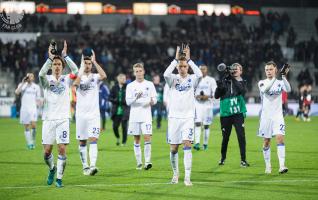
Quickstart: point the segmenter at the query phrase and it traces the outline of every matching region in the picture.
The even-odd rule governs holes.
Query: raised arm
[[[259,81],[259,86],[258,84],[260,92],[264,93],[268,92],[276,80],[276,77],[272,78],[268,83],[264,83],[264,81],[260,82]]]
[[[285,87],[285,91],[287,92],[291,92],[291,86],[287,79],[286,78],[285,74],[284,76],[283,74],[282,79]]]
[[[97,71],[99,75],[99,79],[102,80],[107,78],[107,76],[105,72],[102,68],[96,61],[96,59],[94,51],[92,49],[92,60],[91,58],[93,65],[95,65]]]
[[[19,84],[15,91],[15,94],[18,95],[25,89],[27,85],[26,81],[28,77],[28,73],[22,80],[20,84],[19,82]]]
[[[45,88],[49,86],[49,84],[46,77],[47,73],[51,67],[52,63],[52,59],[50,58],[49,57],[42,67],[39,73],[39,82],[42,87]]]
[[[64,41],[64,47],[62,51],[62,55],[65,61],[71,70],[73,74],[77,75],[78,71],[78,67],[77,66],[71,59],[67,54],[67,44],[65,40]]]
[[[177,66],[179,57],[179,52],[180,48],[181,47],[177,46],[176,51],[175,59],[173,60],[165,71],[164,74],[164,78],[169,87],[171,87],[173,80],[173,78],[174,74],[172,73],[173,71]]]

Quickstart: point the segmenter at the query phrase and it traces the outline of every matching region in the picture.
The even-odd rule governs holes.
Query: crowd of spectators
[[[116,75],[121,72],[131,76],[131,65],[136,62],[144,62],[148,77],[154,74],[162,74],[175,55],[175,47],[183,42],[189,43],[191,48],[191,57],[199,64],[205,63],[209,66],[211,71],[216,75],[216,66],[223,62],[229,65],[235,62],[240,62],[244,69],[244,77],[249,84],[249,91],[252,87],[253,78],[260,79],[256,73],[263,62],[273,60],[280,66],[285,61],[278,39],[283,33],[287,33],[287,46],[295,49],[295,60],[311,59],[315,56],[313,49],[317,49],[317,42],[309,41],[295,45],[296,33],[289,25],[290,21],[287,14],[269,13],[260,16],[260,25],[247,26],[240,15],[221,16],[211,15],[213,16],[192,17],[181,19],[173,26],[169,25],[163,21],[160,24],[160,33],[152,33],[145,23],[137,18],[129,17],[119,30],[112,32],[105,32],[101,30],[96,32],[91,32],[89,25],[84,25],[80,15],[74,15],[64,25],[62,21],[55,24],[44,16],[27,16],[25,20],[27,24],[26,29],[30,31],[35,27],[40,31],[48,30],[52,32],[70,32],[74,34],[68,41],[69,49],[68,53],[79,65],[82,50],[88,47],[94,49],[98,60],[106,70],[110,80],[114,80]],[[3,44],[0,40],[0,68],[4,69],[10,67],[15,74],[15,82],[19,82],[22,76],[29,71],[37,72],[45,61],[49,42],[49,38],[41,38],[36,41],[30,41],[23,45],[19,42]],[[58,47],[62,48],[62,38],[58,41]],[[303,46],[309,46],[305,54],[303,50]]]

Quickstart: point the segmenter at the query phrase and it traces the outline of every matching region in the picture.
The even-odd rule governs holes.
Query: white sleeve
[[[214,96],[217,86],[216,82],[214,78],[212,78],[211,84],[211,88],[212,92],[211,90],[212,98],[214,98]]]
[[[69,67],[71,69],[72,73],[76,75],[78,73],[78,69],[77,65],[73,62],[69,56],[65,56],[67,57],[64,57],[64,59]]]
[[[284,84],[284,88],[283,89],[287,92],[291,92],[291,88],[290,84],[284,75],[283,77],[282,75],[282,80]]]
[[[189,60],[188,63],[192,70],[193,70],[194,74],[194,75],[191,76],[195,77],[194,82],[195,80],[194,84],[194,87],[198,87],[197,86],[202,78],[203,76],[202,72],[201,71],[197,65],[191,60]]]
[[[170,89],[167,83],[166,83],[164,87],[163,98],[163,100],[166,104],[168,102],[169,90]]]
[[[265,81],[259,81],[258,86],[261,93],[265,93],[268,92],[276,80],[276,78],[273,78],[271,81],[266,84],[266,83],[263,82]]]
[[[39,86],[37,85],[36,84],[37,91],[36,92],[36,96],[37,100],[40,100],[41,98],[41,91]]]
[[[173,72],[173,71],[176,67],[178,63],[176,59],[174,59],[170,64],[166,70],[165,69],[164,76],[165,80],[169,87],[171,87],[175,76],[172,72]]]
[[[126,102],[129,107],[133,102],[137,101],[136,100],[136,97],[133,96],[133,94],[132,90],[131,85],[128,84],[126,90]]]

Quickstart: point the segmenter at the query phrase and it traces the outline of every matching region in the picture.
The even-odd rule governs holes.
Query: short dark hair
[[[61,56],[57,55],[55,55],[52,60],[52,61],[56,59],[60,60],[62,63],[63,69],[66,65],[66,64],[64,60]]]
[[[178,60],[181,61],[187,61],[186,57],[184,56],[180,56]]]
[[[269,61],[264,65],[272,65],[276,68],[277,68],[277,64],[273,61]]]
[[[86,60],[90,60],[91,62],[91,57],[87,56],[83,56],[85,57],[82,59]]]

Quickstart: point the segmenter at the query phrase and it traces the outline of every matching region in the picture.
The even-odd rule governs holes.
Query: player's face
[[[266,77],[268,78],[272,78],[276,76],[277,70],[277,68],[272,65],[266,65],[265,68]]]
[[[84,60],[85,67],[84,72],[87,73],[91,72],[92,66],[92,61],[88,60]]]
[[[62,74],[63,66],[62,61],[59,59],[54,59],[52,63],[52,72],[54,75],[59,76]]]
[[[134,74],[136,78],[136,79],[141,80],[145,79],[144,78],[144,76],[145,72],[143,68],[137,67],[138,68],[134,68]]]
[[[203,75],[203,77],[207,76],[208,72],[207,66],[201,66],[200,68]]]
[[[185,61],[180,61],[177,70],[178,68],[178,72],[181,76],[185,76],[189,73],[188,72],[189,67],[187,62]]]

